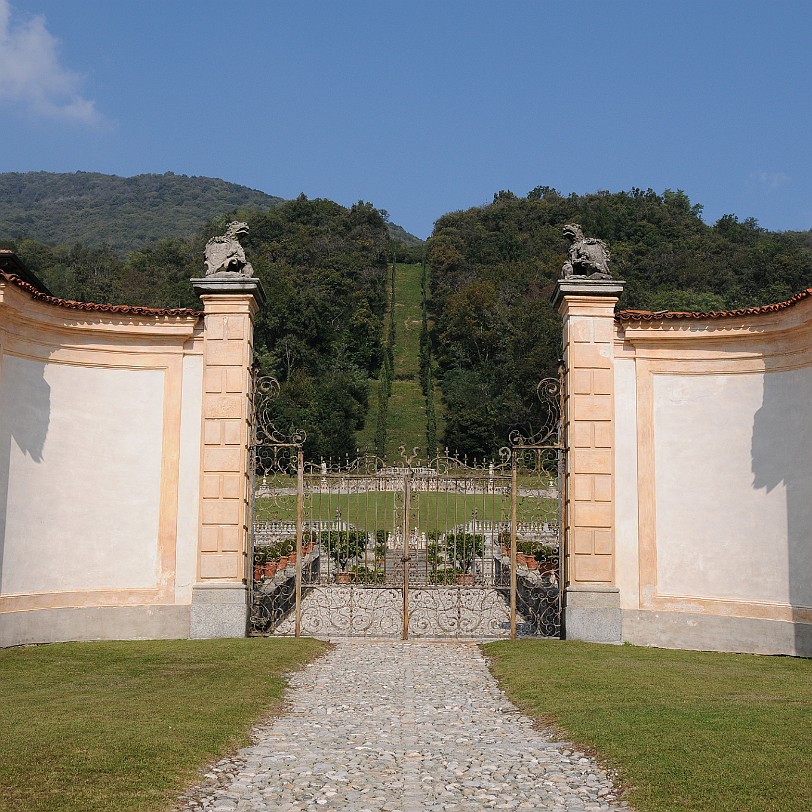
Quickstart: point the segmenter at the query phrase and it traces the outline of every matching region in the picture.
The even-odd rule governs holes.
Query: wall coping
[[[812,296],[812,287],[796,294],[786,301],[767,305],[727,311],[694,312],[672,311],[659,311],[625,310],[615,313],[615,320],[619,322],[651,322],[665,320],[710,320],[732,318],[739,318],[769,314],[784,310],[811,296]]]
[[[49,305],[71,310],[97,312],[122,315],[154,317],[173,317],[184,318],[193,317],[197,320],[203,315],[203,311],[189,308],[153,308],[144,306],[101,304],[64,299],[43,293],[31,284],[23,280],[15,274],[0,271],[0,280],[13,284],[25,291],[34,299]]]

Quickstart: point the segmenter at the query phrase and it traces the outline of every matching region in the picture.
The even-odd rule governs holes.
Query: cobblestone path
[[[512,809],[576,811],[629,809],[617,800],[612,783],[594,762],[565,743],[550,741],[510,704],[497,687],[477,646],[461,643],[347,641],[292,678],[287,714],[254,731],[253,744],[214,766],[206,776],[206,782],[183,796],[179,810],[254,812],[260,810],[344,810],[350,812]]]

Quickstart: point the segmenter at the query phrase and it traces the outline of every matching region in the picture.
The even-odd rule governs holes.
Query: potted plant
[[[453,584],[457,574],[452,566],[446,559],[445,548],[444,544],[440,540],[441,534],[436,531],[432,531],[427,534],[426,558],[429,571],[429,582],[435,584]]]
[[[457,574],[455,581],[462,585],[472,585],[474,581],[474,576],[472,572],[473,564],[475,559],[484,555],[484,535],[462,532],[446,533],[445,546],[445,559],[450,563]]]
[[[350,582],[351,576],[347,569],[347,565],[351,559],[361,558],[368,543],[367,533],[357,530],[325,530],[320,535],[320,541],[322,550],[326,549],[328,556],[336,565],[336,583],[345,584]]]
[[[541,573],[557,570],[559,565],[559,552],[557,548],[550,545],[543,544],[537,541],[531,540],[522,540],[517,543],[517,548],[519,552],[516,559],[527,565],[529,569],[537,570]],[[520,561],[523,557],[524,561]]]

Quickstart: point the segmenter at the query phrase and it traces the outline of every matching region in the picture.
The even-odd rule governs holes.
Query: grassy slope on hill
[[[419,383],[419,344],[421,321],[421,266],[414,264],[398,264],[396,268],[395,285],[395,318],[394,379],[389,403],[387,441],[387,459],[397,460],[399,456],[398,446],[403,445],[410,450],[417,446],[425,451],[426,439],[426,424],[425,403]]]
[[[369,386],[369,406],[363,427],[356,432],[356,447],[361,454],[368,453],[374,453],[375,443],[375,436],[378,396],[378,391],[380,384],[379,380],[370,377],[368,382]]]
[[[387,428],[386,459],[395,462],[400,459],[399,446],[404,445],[409,451],[418,446],[424,455],[426,444],[426,418],[425,401],[419,382],[419,347],[421,323],[421,266],[417,264],[397,264],[395,286],[395,315],[394,378],[387,411]],[[362,450],[374,448],[374,442],[378,381],[370,380],[370,408],[365,426],[357,435],[358,448]]]

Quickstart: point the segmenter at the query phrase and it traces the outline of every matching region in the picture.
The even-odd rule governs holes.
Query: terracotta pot
[[[289,561],[289,557],[287,556],[282,556],[279,561],[278,564],[278,569],[285,569],[287,566]]]
[[[261,565],[254,565],[253,572],[253,581],[258,582],[264,573],[264,567]]]
[[[526,565],[527,561],[527,556],[523,553],[517,552],[516,558],[517,564],[519,564]]]
[[[474,578],[473,574],[460,574],[455,576],[454,580],[455,584],[463,586],[473,586],[474,582]]]
[[[338,572],[335,576],[335,580],[337,584],[346,585],[351,583],[351,574],[347,572]]]
[[[526,563],[529,570],[536,570],[539,568],[539,564],[533,555],[531,555],[526,557]]]
[[[278,566],[276,562],[270,562],[265,565],[265,577],[271,578],[275,576]]]
[[[297,554],[295,551],[289,554],[288,559],[288,563],[291,564],[296,564]]]

